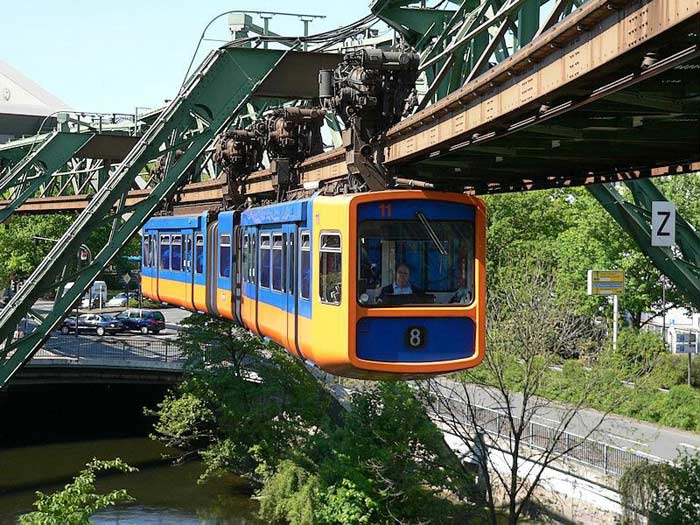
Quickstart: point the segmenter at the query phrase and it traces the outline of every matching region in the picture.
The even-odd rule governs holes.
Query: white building
[[[665,320],[666,342],[669,346],[670,351],[674,353],[700,353],[700,313],[691,313],[690,315],[686,309],[676,308],[666,312]],[[658,316],[651,320],[645,327],[648,330],[663,334],[664,330],[664,316]],[[644,314],[641,321],[645,320]]]
[[[43,124],[43,130],[47,131],[55,128],[55,118],[51,118],[57,111],[70,109],[67,105],[5,62],[0,59],[0,145],[12,139],[35,134]]]

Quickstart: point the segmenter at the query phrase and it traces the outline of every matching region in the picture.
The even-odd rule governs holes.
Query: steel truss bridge
[[[700,240],[694,228],[678,216],[676,247],[650,247],[651,203],[665,198],[652,182],[654,177],[700,171],[700,0],[450,0],[433,8],[403,0],[375,0],[369,17],[336,31],[304,37],[260,36],[236,40],[210,53],[167,107],[141,118],[146,129],[139,138],[116,130],[59,131],[0,145],[0,223],[22,213],[74,212],[75,221],[0,314],[0,388],[31,358],[81,294],[144,223],[154,213],[190,213],[302,196],[314,191],[359,191],[398,187],[415,187],[480,194],[585,186],[658,267],[700,309]],[[395,30],[404,45],[400,51],[361,56],[355,64],[332,50],[379,19]],[[75,254],[92,233],[106,223],[112,231],[87,267],[76,266]],[[371,114],[370,92],[339,90],[370,77],[383,89],[383,112]],[[322,110],[311,109],[319,100],[319,73],[332,70],[332,83]],[[48,313],[31,310],[38,296],[56,289],[54,308]],[[15,328],[26,315],[36,320],[36,330],[15,340]],[[334,147],[319,147],[317,128],[323,121],[330,129]],[[613,183],[626,183],[633,201],[626,200]],[[418,93],[407,88],[406,74],[419,83]],[[275,114],[262,128],[256,122],[271,111]],[[71,280],[76,284],[64,292],[63,285]],[[352,77],[358,66],[365,76]]]

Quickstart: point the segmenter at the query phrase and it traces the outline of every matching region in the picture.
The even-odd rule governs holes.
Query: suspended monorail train
[[[332,374],[357,378],[404,379],[447,373],[476,366],[483,359],[485,339],[485,258],[486,214],[483,200],[470,196],[437,192],[396,190],[371,193],[314,197],[239,211],[226,211],[213,215],[154,217],[143,227],[142,286],[144,297],[235,321],[259,335],[270,338],[296,356],[312,362]]]

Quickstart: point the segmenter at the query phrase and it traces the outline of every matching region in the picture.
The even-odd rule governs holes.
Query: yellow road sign
[[[622,295],[624,292],[624,271],[616,271],[588,270],[587,291],[588,295]]]

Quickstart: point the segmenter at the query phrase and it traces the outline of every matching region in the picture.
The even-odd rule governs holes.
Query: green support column
[[[534,37],[539,29],[540,19],[539,13],[540,9],[540,0],[527,0],[521,7],[518,13],[517,26],[517,41],[515,49],[520,49],[529,43]]]
[[[700,266],[691,260],[677,258],[669,248],[651,246],[651,205],[650,196],[655,200],[666,200],[655,186],[652,191],[648,185],[654,186],[650,181],[646,181],[633,191],[646,196],[636,204],[625,201],[612,184],[599,184],[587,186],[588,190],[619,224],[636,242],[644,254],[648,256],[657,268],[670,279],[679,290],[686,295],[689,300],[696,308],[700,308]],[[679,243],[686,245],[682,250],[691,254],[697,254],[700,249],[700,239],[684,220],[677,215],[676,226]],[[637,181],[632,184],[637,184],[643,181]]]
[[[111,161],[105,160],[102,168],[100,168],[98,172],[97,189],[98,190],[103,187],[105,183],[108,178],[111,167]]]
[[[676,243],[686,259],[700,268],[700,237],[692,226],[678,214],[676,214]],[[644,208],[650,215],[653,201],[668,201],[663,194],[650,179],[642,179],[634,181],[628,181],[625,183],[630,190],[637,205]]]
[[[222,48],[211,53],[187,81],[180,92],[124,159],[119,169],[94,196],[87,206],[0,314],[0,388],[4,386],[16,371],[31,358],[74,303],[125,244],[157,209],[163,201],[173,195],[184,182],[188,169],[218,133],[228,125],[249,100],[256,89],[289,51],[236,48]],[[126,197],[136,178],[149,161],[163,155],[167,156],[167,168],[163,179],[156,184],[144,200],[133,206],[125,206]],[[50,290],[57,290],[57,295],[51,310],[46,314],[34,312],[41,320],[34,331],[17,340],[12,340],[15,329],[39,297]],[[105,224],[112,225],[111,236],[99,246],[91,263],[86,267],[75,270],[76,256],[81,245],[89,240],[91,234]],[[75,284],[64,293],[63,284],[72,280]]]
[[[0,224],[4,221],[29,198],[34,197],[41,186],[48,183],[51,177],[73,157],[77,151],[90,141],[95,135],[87,134],[55,132],[34,151],[28,155],[11,170],[0,182],[0,195],[14,188],[19,188],[19,192],[7,207],[0,209]]]

